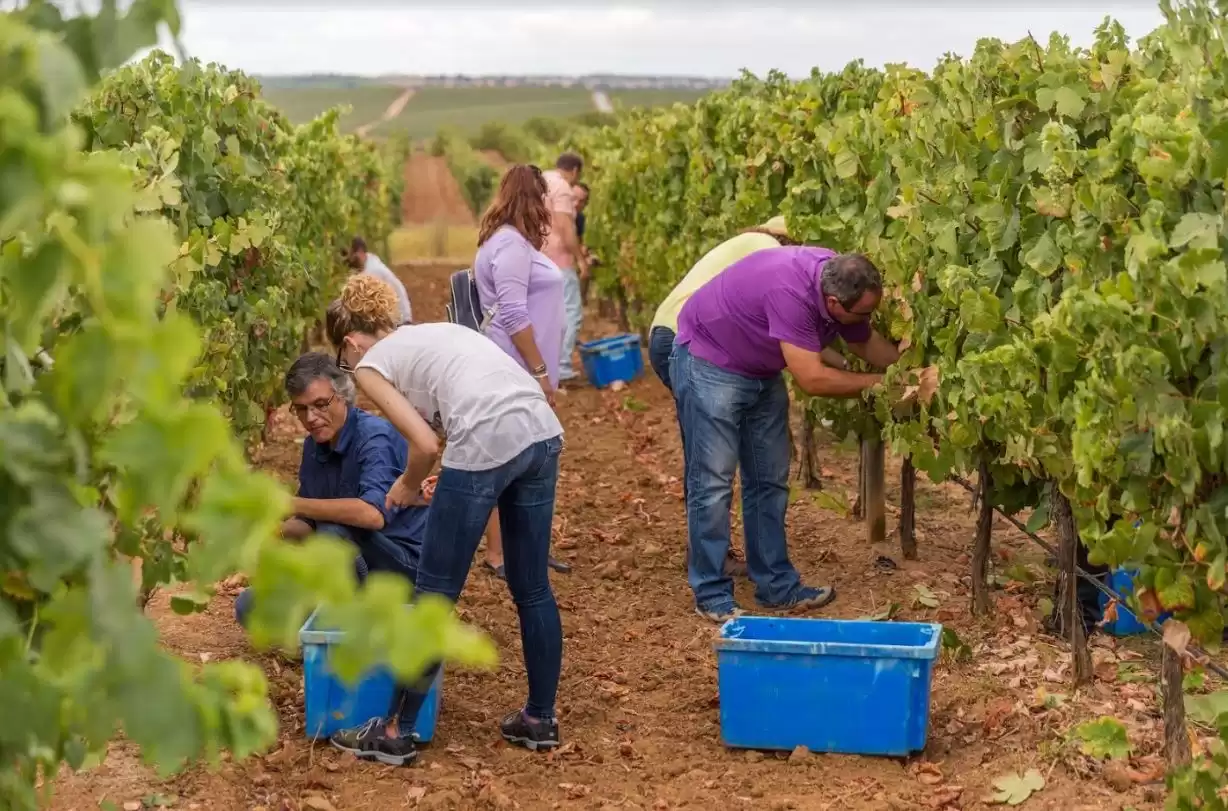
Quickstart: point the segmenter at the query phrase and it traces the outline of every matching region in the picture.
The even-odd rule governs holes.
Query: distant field
[[[677,102],[691,103],[711,91],[677,89],[631,89],[618,91],[609,91],[608,94],[615,107],[654,107],[671,105]]]
[[[342,130],[347,132],[377,119],[404,89],[398,87],[373,85],[353,88],[325,87],[285,88],[273,87],[264,89],[263,96],[272,104],[280,109],[295,123],[305,123],[330,108],[341,105],[349,105],[354,109],[340,120]]]
[[[594,110],[590,91],[580,88],[538,87],[470,87],[458,88],[424,87],[419,89],[398,117],[375,128],[371,134],[378,137],[406,131],[415,139],[431,137],[445,126],[454,127],[472,135],[486,122],[521,123],[533,117],[569,117]],[[297,123],[308,121],[328,108],[342,104],[352,105],[353,112],[342,118],[342,129],[349,131],[377,119],[402,90],[398,87],[372,85],[352,87],[267,87],[264,96]],[[702,95],[701,91],[658,89],[609,91],[610,98],[616,107],[650,107],[667,105],[679,101],[690,102]]]
[[[525,87],[501,88],[468,87],[460,88],[424,87],[418,90],[399,116],[372,131],[374,136],[386,136],[405,131],[414,139],[431,137],[445,126],[456,128],[467,134],[473,134],[486,122],[497,121],[516,124],[537,116],[564,117],[580,114],[593,109],[590,92],[581,88]]]

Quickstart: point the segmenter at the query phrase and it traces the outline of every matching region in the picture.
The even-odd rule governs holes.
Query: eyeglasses
[[[344,350],[344,345],[338,349],[335,360],[338,367],[342,372],[349,374],[353,374],[354,368],[341,357]]]
[[[313,411],[317,414],[322,416],[327,414],[327,410],[335,400],[337,395],[335,393],[325,400],[321,400],[308,404],[292,404],[291,408],[295,415],[301,420],[305,420],[310,412]]]

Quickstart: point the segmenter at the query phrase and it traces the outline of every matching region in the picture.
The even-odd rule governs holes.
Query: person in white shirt
[[[412,320],[412,308],[406,288],[392,270],[377,256],[369,252],[365,241],[360,237],[354,237],[347,258],[349,266],[354,270],[378,278],[391,286],[397,297],[397,305],[400,320],[398,324],[409,324]]]
[[[410,443],[409,464],[386,495],[390,509],[423,503],[422,484],[440,454],[439,434],[444,438],[440,471],[432,497],[415,585],[416,594],[436,594],[457,601],[488,520],[496,505],[503,536],[506,578],[519,614],[529,691],[527,703],[504,718],[500,729],[505,740],[535,750],[559,746],[555,702],[561,667],[562,633],[558,608],[549,582],[548,561],[563,428],[537,380],[487,336],[456,323],[429,323],[397,327],[394,296],[387,285],[361,274],[351,277],[340,297],[327,308],[326,333],[338,352],[338,365],[353,372],[356,384]],[[400,687],[387,718],[374,718],[362,726],[334,734],[332,744],[356,755],[396,766],[416,758],[412,728],[426,693],[415,688]],[[437,663],[419,684],[429,685],[438,669]]]

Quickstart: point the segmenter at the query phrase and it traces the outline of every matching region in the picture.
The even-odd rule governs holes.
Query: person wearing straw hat
[[[683,431],[688,529],[688,577],[699,615],[720,623],[740,613],[723,563],[728,552],[734,474],[740,469],[747,566],[759,605],[776,609],[814,609],[828,604],[835,596],[834,588],[806,586],[789,558],[785,532],[791,447],[789,439],[789,394],[782,373],[787,370],[798,388],[814,397],[856,398],[883,381],[883,374],[852,372],[827,362],[824,353],[838,337],[851,352],[879,370],[899,361],[899,349],[869,325],[884,293],[881,273],[865,255],[841,254],[825,248],[798,245],[761,249],[734,263],[697,290],[680,309],[669,374]]]
[[[746,230],[712,248],[699,260],[658,306],[651,325],[648,350],[650,365],[663,384],[673,393],[669,369],[680,311],[693,294],[733,264],[757,251],[797,244],[789,235],[785,218],[776,215],[761,225]],[[746,572],[745,564],[738,560],[731,550],[726,555],[724,571],[727,576],[744,576]],[[824,349],[824,362],[839,368],[846,368],[847,364],[843,357],[833,349]],[[680,433],[684,429],[679,420]],[[684,495],[687,486],[684,479]]]

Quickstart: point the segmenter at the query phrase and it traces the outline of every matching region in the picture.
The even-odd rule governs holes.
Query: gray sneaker
[[[786,600],[780,603],[772,604],[760,601],[759,604],[765,608],[780,610],[804,610],[821,608],[834,600],[836,596],[835,587],[820,587],[798,586]]]
[[[735,604],[730,604],[725,606],[719,606],[711,609],[707,609],[700,607],[696,607],[696,613],[703,618],[718,624],[722,624],[732,619],[734,619],[742,615],[742,609]]]

